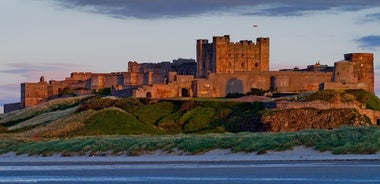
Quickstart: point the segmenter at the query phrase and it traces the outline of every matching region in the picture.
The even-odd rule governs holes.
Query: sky
[[[337,1],[323,0],[183,0],[20,0],[0,0],[0,114],[3,110],[2,104],[20,101],[20,82],[38,82],[42,74],[48,80],[62,80],[74,71],[99,72],[112,72],[127,71],[127,61],[148,62],[170,61],[179,58],[196,58],[195,45],[197,39],[207,39],[211,40],[213,36],[230,35],[231,41],[254,40],[258,37],[270,37],[270,70],[277,70],[281,68],[305,67],[318,62],[332,66],[336,62],[342,60],[345,53],[360,52],[375,53],[375,94],[380,95],[380,6],[380,0],[341,0]]]

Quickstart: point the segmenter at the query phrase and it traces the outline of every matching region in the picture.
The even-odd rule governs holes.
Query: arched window
[[[258,67],[258,63],[255,63],[255,67],[257,68]]]

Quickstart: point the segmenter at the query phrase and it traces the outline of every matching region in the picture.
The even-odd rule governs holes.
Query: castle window
[[[255,67],[257,68],[258,67],[258,63],[255,63]]]
[[[242,68],[245,67],[245,63],[241,63],[241,66]]]

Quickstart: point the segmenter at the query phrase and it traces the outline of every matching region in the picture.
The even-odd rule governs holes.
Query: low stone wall
[[[365,105],[361,106],[359,104],[349,103],[331,103],[323,101],[303,102],[293,102],[284,100],[282,101],[275,102],[275,108],[278,109],[295,109],[312,108],[321,110],[332,109],[356,109],[359,113],[367,116],[371,121],[371,122],[374,126],[378,124],[378,120],[380,120],[380,112],[369,109],[365,109]]]
[[[275,102],[276,104],[276,108],[281,109],[291,109],[310,108],[321,109],[340,108],[361,108],[359,109],[365,108],[365,106],[361,107],[358,106],[360,105],[353,103],[333,103],[322,101],[302,102],[293,102],[284,100],[282,101]]]
[[[4,105],[4,113],[7,113],[18,110],[22,107],[21,106],[20,102],[15,103],[5,104]]]

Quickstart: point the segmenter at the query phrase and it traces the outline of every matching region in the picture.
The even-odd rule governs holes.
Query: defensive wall
[[[223,97],[230,93],[240,93],[244,94],[251,91],[252,88],[267,90],[272,90],[278,92],[293,92],[314,91],[318,91],[320,83],[331,81],[331,72],[288,72],[270,71],[268,72],[242,72],[231,74],[211,74],[208,78],[201,80],[196,79],[196,91],[195,93],[197,97]],[[213,96],[208,96],[211,94]]]

